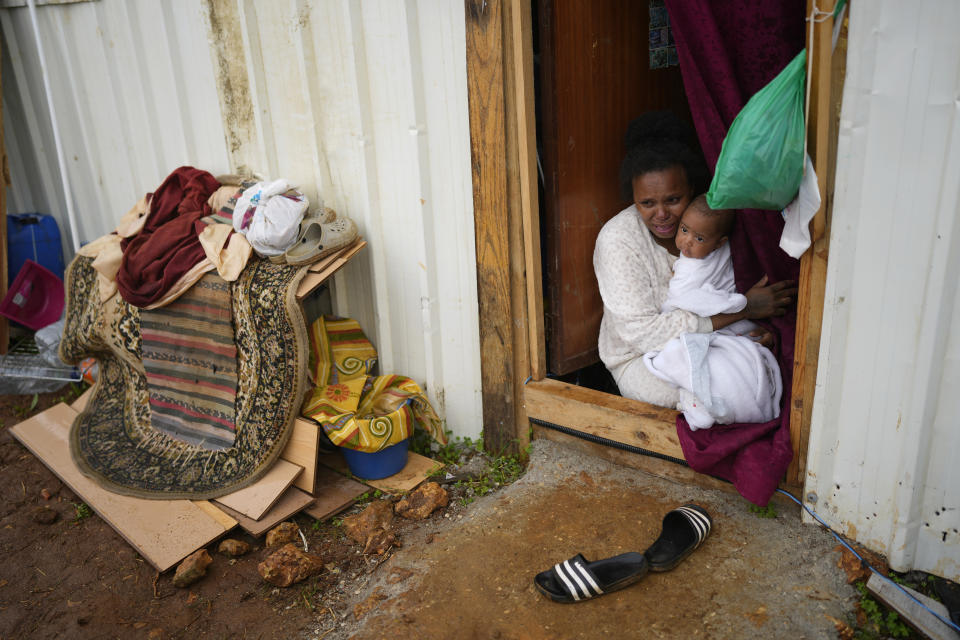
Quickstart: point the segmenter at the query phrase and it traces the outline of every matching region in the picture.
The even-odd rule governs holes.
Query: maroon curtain
[[[805,2],[728,0],[666,0],[685,89],[698,136],[710,169],[714,168],[728,127],[750,97],[775,77],[804,46]],[[786,316],[763,323],[779,337],[775,352],[780,363],[784,388],[781,418],[766,424],[716,425],[708,430],[691,431],[681,414],[677,423],[678,435],[686,460],[694,470],[730,480],[744,497],[760,506],[766,505],[781,480],[792,457],[789,424],[796,311],[794,306]],[[784,221],[778,212],[740,211],[730,241],[738,291],[745,292],[766,274],[771,283],[784,279],[797,280],[800,263],[778,248]]]

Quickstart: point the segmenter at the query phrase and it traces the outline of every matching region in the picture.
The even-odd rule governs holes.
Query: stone
[[[47,525],[55,523],[59,517],[59,513],[56,511],[46,506],[38,507],[33,511],[32,516],[33,521],[39,524],[43,524]]]
[[[319,555],[305,553],[292,543],[288,543],[258,564],[258,572],[265,581],[279,587],[286,587],[301,581],[322,571],[324,566],[322,559]]]
[[[400,546],[400,545],[394,533],[383,529],[377,529],[367,538],[363,552],[365,554],[373,554],[382,555],[393,546]]]
[[[293,522],[286,521],[276,526],[267,533],[266,540],[266,547],[270,548],[283,545],[291,542],[295,542],[299,537],[299,527]]]
[[[234,539],[225,539],[218,544],[217,552],[233,557],[244,555],[250,551],[250,546],[248,543]]]
[[[207,567],[212,563],[212,559],[206,549],[200,549],[183,560],[177,568],[172,582],[175,587],[184,588],[192,584],[206,575]]]
[[[436,482],[426,482],[398,502],[394,508],[397,514],[409,519],[424,519],[436,510],[448,506],[449,498],[447,491]]]
[[[387,531],[391,529],[393,517],[393,511],[391,503],[387,500],[379,500],[368,505],[361,513],[345,517],[342,522],[344,534],[358,543],[366,545],[367,541],[374,532],[379,529]]]

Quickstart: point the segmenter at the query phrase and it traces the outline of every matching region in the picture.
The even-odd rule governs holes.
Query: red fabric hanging
[[[715,166],[727,129],[748,99],[777,75],[804,46],[805,18],[803,2],[758,2],[746,0],[666,0],[686,93],[703,152],[711,169]],[[784,386],[782,415],[777,420],[761,424],[714,425],[711,429],[691,431],[681,413],[677,421],[677,432],[687,463],[697,471],[730,480],[744,497],[758,505],[766,505],[785,473],[792,457],[789,426],[796,314],[795,307],[784,316],[759,322],[777,335],[777,356]],[[777,212],[739,211],[730,239],[737,289],[744,293],[766,274],[770,283],[799,278],[799,262],[782,251],[778,246],[784,220]]]

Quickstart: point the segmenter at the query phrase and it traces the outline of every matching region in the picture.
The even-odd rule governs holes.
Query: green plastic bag
[[[796,197],[803,174],[805,147],[804,106],[806,50],[804,49],[767,85],[751,97],[732,123],[724,140],[710,187],[706,197],[710,207],[714,209],[755,209],[780,211]]]

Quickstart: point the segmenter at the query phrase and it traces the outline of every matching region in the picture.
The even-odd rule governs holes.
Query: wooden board
[[[314,492],[320,436],[319,432],[320,426],[313,421],[301,418],[297,418],[294,423],[294,427],[287,445],[281,454],[281,458],[301,467],[302,471],[294,481],[294,485],[310,494]]]
[[[77,414],[70,406],[61,403],[11,428],[11,433],[59,477],[73,491],[159,571],[163,572],[172,567],[189,554],[217,539],[237,523],[231,519],[214,518],[194,502],[187,500],[151,500],[126,496],[109,492],[81,473],[71,458],[68,439],[70,425]]]
[[[950,620],[949,612],[943,604],[935,601],[909,588],[904,586],[902,592],[897,586],[875,574],[871,574],[866,586],[869,591],[881,601],[892,609],[910,626],[918,632],[933,640],[957,640],[960,636],[956,631],[918,604],[911,596],[919,600],[928,608],[932,610],[945,619]]]
[[[554,380],[545,379],[540,381],[531,381],[525,387],[525,402],[528,416],[680,459],[684,458],[676,432],[676,411]]]
[[[260,520],[264,515],[293,483],[303,468],[281,458],[277,460],[267,473],[259,480],[248,487],[215,499],[218,503],[226,506],[254,520]]]
[[[358,497],[369,491],[370,487],[329,468],[320,467],[317,474],[317,487],[315,501],[304,512],[319,520],[325,520],[352,505]]]
[[[507,103],[515,110],[519,105],[512,78],[517,69],[512,62],[513,40],[504,34],[504,24],[513,24],[509,14],[517,5],[483,0],[467,0],[465,8],[468,97],[480,332],[482,406],[485,442],[497,452],[517,445],[517,437],[527,433],[521,405],[522,383],[530,369],[530,349],[524,263],[521,179],[518,169],[518,134],[516,117],[507,118]]]
[[[308,272],[300,282],[296,296],[298,300],[302,300],[348,262],[361,249],[367,245],[366,241],[358,237],[353,243],[310,266]]]
[[[73,402],[70,406],[75,412],[80,413],[85,409],[94,391],[94,387],[91,386]]]
[[[388,477],[376,480],[361,479],[365,484],[389,493],[400,493],[410,491],[428,478],[431,472],[443,466],[441,463],[410,451],[406,466],[398,473]],[[321,463],[330,468],[343,473],[349,473],[349,468],[342,454],[338,453],[326,454],[320,458]]]
[[[805,481],[806,461],[816,382],[825,290],[829,243],[829,218],[833,200],[833,178],[836,162],[836,145],[839,111],[834,107],[840,98],[844,73],[842,69],[835,68],[832,46],[833,18],[814,24],[813,42],[806,45],[812,61],[807,132],[808,152],[815,166],[822,204],[810,223],[812,245],[801,257],[798,287],[797,315],[790,413],[790,435],[794,455],[787,471],[787,485],[802,487]],[[832,11],[836,0],[827,0],[817,5],[821,11]],[[844,51],[836,54],[837,61],[846,56]],[[808,15],[813,6],[812,0],[808,0]]]
[[[281,522],[310,506],[314,502],[314,498],[295,487],[290,487],[279,499],[259,520],[252,519],[222,504],[217,504],[215,508],[222,511],[224,515],[235,519],[242,528],[255,537],[259,537]]]

